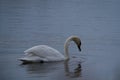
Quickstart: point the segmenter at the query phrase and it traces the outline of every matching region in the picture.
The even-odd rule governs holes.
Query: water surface
[[[120,0],[0,0],[0,80],[57,80],[120,80],[120,26],[120,10],[119,12],[120,6]],[[70,49],[70,53],[71,59],[66,65],[64,62],[48,63],[42,64],[37,64],[21,65],[21,62],[16,59],[23,56],[23,51],[35,45],[44,44],[51,46],[59,50],[64,55],[63,44],[67,37],[72,35],[76,35],[80,37],[82,42],[82,52],[79,52],[74,43],[71,43]],[[80,71],[76,72],[75,71],[81,61],[82,61],[81,65],[82,67]]]

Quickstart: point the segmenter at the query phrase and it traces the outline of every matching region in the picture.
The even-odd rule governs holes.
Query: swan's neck
[[[70,44],[71,41],[74,41],[80,50],[80,48],[81,42],[79,38],[76,36],[72,36],[68,38],[65,42],[64,46],[65,56],[66,60],[69,60],[69,55],[68,48]]]
[[[69,54],[68,49],[71,39],[70,39],[66,40],[66,41],[64,45],[64,50],[65,52],[64,51],[65,59],[68,60],[69,58]]]

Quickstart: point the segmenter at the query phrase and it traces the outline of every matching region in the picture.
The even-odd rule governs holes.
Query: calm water
[[[120,9],[120,0],[0,0],[0,80],[120,80]],[[71,35],[76,35],[80,37],[82,41],[82,52],[78,52],[74,43],[71,43],[70,50],[71,59],[68,63],[60,62],[51,63],[37,64],[21,65],[21,61],[16,60],[24,55],[23,51],[32,46],[41,44],[45,44],[53,47],[64,53],[63,46],[65,39]],[[81,61],[82,70],[75,71]]]

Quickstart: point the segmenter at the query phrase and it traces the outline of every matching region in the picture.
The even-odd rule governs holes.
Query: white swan
[[[76,44],[79,50],[81,51],[81,47],[80,49],[81,44],[81,40],[76,36],[70,36],[66,41],[64,45],[64,47],[65,55],[63,55],[57,50],[53,48],[46,45],[41,45],[35,46],[24,51],[25,53],[25,57],[21,58],[19,58],[19,60],[25,63],[28,62],[26,63],[31,62],[48,62],[57,61],[68,60],[69,59],[68,48],[69,45],[71,41],[74,41]]]

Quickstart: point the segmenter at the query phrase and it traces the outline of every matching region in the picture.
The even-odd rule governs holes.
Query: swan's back
[[[25,55],[30,56],[28,55],[32,56],[36,56],[40,58],[38,59],[42,59],[42,60],[47,62],[48,61],[58,61],[66,59],[65,58],[60,52],[53,48],[46,45],[37,45],[39,46],[35,46],[26,50],[25,52],[24,50],[25,54]]]

